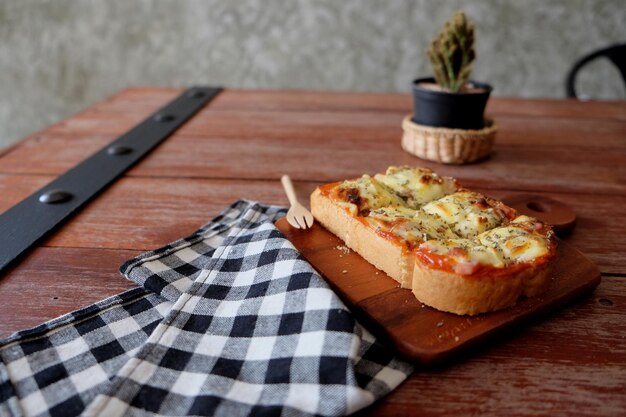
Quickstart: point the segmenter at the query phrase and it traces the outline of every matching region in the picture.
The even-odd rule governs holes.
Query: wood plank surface
[[[188,178],[161,178],[127,177],[118,181],[107,191],[69,222],[51,238],[44,242],[44,246],[146,250],[155,248],[192,232],[215,216],[229,204],[243,197],[265,203],[286,206],[288,202],[278,180],[255,180]],[[621,216],[616,215],[615,208],[626,207],[626,195],[576,194],[542,192],[537,194],[553,197],[570,206],[577,215],[577,225],[572,233],[564,239],[580,250],[600,267],[603,273],[624,273],[622,254],[626,253],[626,239],[610,237],[626,235],[626,224]],[[50,181],[54,177],[42,176],[0,175],[0,211],[5,210]],[[301,201],[308,201],[308,196],[320,182],[295,182]],[[476,188],[476,190],[497,198],[516,195],[520,193],[496,189]]]
[[[482,346],[455,363],[442,367],[417,369],[413,376],[381,402],[359,415],[365,416],[430,416],[434,415],[455,416],[622,416],[626,408],[624,360],[626,353],[626,326],[622,307],[626,302],[626,293],[623,278],[604,278],[594,295],[532,326],[514,330],[491,346]]]
[[[270,165],[261,165],[259,173],[268,178],[279,169],[294,169],[291,158],[305,152],[312,161],[325,161],[329,167],[338,164],[350,165],[356,163],[359,155],[364,155],[380,165],[399,158],[406,163],[422,163],[419,159],[403,152],[398,145],[401,137],[400,121],[402,115],[389,115],[384,124],[363,123],[371,118],[371,114],[361,113],[328,114],[316,117],[316,125],[307,122],[307,113],[283,115],[278,113],[247,113],[242,115],[236,112],[221,113],[215,112],[205,118],[206,123],[191,122],[163,145],[163,151],[135,170],[132,175],[154,175],[158,167],[163,175],[194,176],[211,165],[213,176],[240,175],[250,178],[254,173],[249,164],[227,165],[223,163],[216,166],[207,164],[238,154],[247,163],[252,162],[262,147],[266,160],[280,165],[272,170]],[[494,155],[489,162],[491,169],[501,169],[500,165],[510,163],[511,158],[522,152],[526,158],[521,166],[550,162],[554,172],[545,169],[543,183],[582,160],[590,162],[581,157],[592,153],[611,159],[620,158],[626,151],[626,122],[594,122],[541,119],[529,126],[527,118],[507,117],[497,121],[500,127]],[[7,154],[0,169],[5,173],[60,174],[107,144],[125,130],[113,127],[106,133],[99,128],[96,134],[87,126],[78,138],[73,129],[59,131],[55,129],[33,136]],[[31,151],[44,144],[50,153],[42,155]],[[125,128],[133,126],[142,117],[128,117]],[[474,171],[472,165],[463,168],[445,167],[456,172]],[[105,113],[97,116],[106,125],[112,116]],[[203,158],[209,158],[206,164],[194,157],[199,151]],[[337,149],[338,155],[328,155],[328,148]],[[351,128],[335,126],[340,123],[351,124]],[[599,150],[595,144],[600,140],[604,146]],[[335,174],[332,170],[324,175],[329,177]],[[306,172],[310,177],[301,179],[313,179],[313,173]],[[520,169],[520,176],[530,169]],[[25,157],[32,163],[23,164]],[[613,177],[623,172],[619,169]]]
[[[160,147],[161,151],[151,155],[128,175],[135,176],[209,177],[214,178],[275,178],[288,171],[295,179],[327,181],[378,171],[391,164],[406,164],[436,167],[441,173],[464,178],[468,185],[492,187],[505,183],[509,189],[589,192],[626,193],[626,166],[621,162],[626,155],[626,123],[621,119],[592,118],[607,106],[590,106],[586,117],[543,116],[505,113],[496,120],[500,128],[493,156],[485,163],[460,167],[440,166],[419,159],[406,153],[398,146],[401,134],[400,122],[407,109],[375,111],[378,95],[370,94],[362,98],[361,103],[369,103],[369,107],[320,110],[317,106],[306,110],[291,109],[288,100],[286,111],[274,106],[268,110],[227,108],[220,110],[221,96]],[[100,104],[29,138],[2,158],[0,172],[58,175],[99,149],[154,111],[158,106],[147,101],[136,103],[132,111],[109,109],[118,101],[114,99]],[[576,115],[582,113],[583,103],[574,102],[569,105]],[[301,155],[306,155],[308,163],[304,167],[300,162]],[[614,103],[613,107],[626,112],[626,106]],[[32,151],[41,146],[46,146],[46,153]],[[165,96],[169,98],[176,92],[167,90]],[[313,95],[313,100],[321,101],[322,95]],[[280,100],[275,106],[284,105]]]
[[[403,164],[427,166],[440,173],[459,177],[465,185],[497,198],[529,192],[556,198],[573,208],[578,218],[575,230],[565,239],[594,261],[603,273],[603,282],[593,295],[529,327],[516,329],[489,346],[482,346],[445,368],[421,368],[392,394],[361,415],[616,415],[626,415],[626,330],[623,318],[626,314],[626,221],[626,102],[581,102],[566,100],[491,99],[487,111],[500,124],[494,155],[484,162],[460,167],[439,165],[420,160],[400,150],[400,119],[412,109],[410,95],[375,93],[227,90],[173,136],[0,278],[0,336],[36,324],[133,287],[117,273],[122,261],[193,232],[233,201],[244,198],[280,205],[288,204],[277,178],[284,173],[292,174],[302,200],[320,183],[381,171],[387,166]],[[180,94],[181,89],[139,87],[125,90],[0,152],[0,213],[116,138]]]
[[[89,305],[108,297],[136,287],[135,284],[123,278],[118,271],[121,264],[136,255],[136,251],[98,249],[62,248],[49,248],[41,247],[32,251],[17,265],[4,274],[0,283],[0,337],[5,337],[18,330],[32,327],[61,315]]]
[[[626,194],[626,184],[619,179],[626,177],[626,167],[621,162],[626,154],[626,148],[552,150],[518,145],[496,145],[495,152],[487,164],[477,164],[463,167],[443,166],[421,160],[400,150],[398,131],[389,139],[359,137],[360,144],[357,148],[348,140],[317,137],[301,138],[294,132],[291,138],[284,139],[219,137],[214,138],[175,136],[159,148],[163,151],[148,156],[144,162],[130,171],[129,176],[163,177],[258,178],[277,178],[286,171],[299,180],[333,181],[338,178],[350,178],[365,172],[378,172],[393,164],[404,164],[430,167],[443,174],[463,178],[465,184],[477,187],[503,187],[516,190],[586,193],[601,191],[607,193]],[[114,135],[78,140],[87,143],[77,147],[81,151],[69,149],[65,143],[72,138],[56,139],[50,144],[50,151],[45,155],[34,153],[30,147],[18,148],[4,157],[1,169],[3,173],[58,175],[107,144]],[[304,167],[299,160],[305,154],[308,164]],[[598,160],[605,162],[601,167],[593,164]],[[33,159],[33,164],[23,164],[28,159]]]
[[[411,111],[412,99],[407,88],[407,94],[362,92],[357,94],[350,92],[325,91],[226,89],[220,96],[219,100],[211,104],[212,110],[241,110],[289,112],[294,111],[324,112],[331,111],[373,111],[377,113],[394,112],[405,114]],[[508,115],[538,117],[560,117],[571,119],[616,120],[626,121],[626,104],[622,101],[586,101],[551,99],[525,99],[501,97],[492,97],[488,104],[487,113],[493,115]],[[146,106],[156,109],[160,104],[165,103],[180,94],[183,89],[167,87],[130,87],[90,107],[85,111],[102,110],[123,114],[141,113]]]

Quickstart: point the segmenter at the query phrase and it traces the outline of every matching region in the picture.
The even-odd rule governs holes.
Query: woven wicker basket
[[[485,128],[478,130],[472,130],[441,128],[419,125],[412,121],[410,115],[404,118],[402,125],[404,132],[402,139],[402,149],[420,158],[446,164],[463,164],[476,161],[489,155],[493,147],[497,127],[494,121],[490,119],[485,119]]]

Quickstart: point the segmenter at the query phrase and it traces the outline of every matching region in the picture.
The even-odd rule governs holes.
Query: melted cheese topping
[[[391,206],[396,206],[405,207],[405,202],[391,190],[368,175],[364,175],[356,180],[342,182],[337,188],[338,201],[341,206],[348,208],[353,215],[367,215],[370,210]]]
[[[429,267],[449,270],[461,275],[471,275],[502,269],[514,265],[520,266],[536,264],[550,258],[554,253],[556,245],[550,227],[531,217],[517,215],[515,210],[498,201],[492,200],[480,194],[459,188],[455,179],[439,176],[428,169],[401,167],[390,167],[385,174],[378,174],[373,178],[365,174],[360,178],[322,187],[323,191],[339,205],[348,209],[351,214],[383,236],[401,242],[408,250],[414,250],[418,260]]]
[[[441,177],[434,173],[429,169],[417,168],[404,167],[389,167],[385,174],[377,174],[374,178],[392,190],[404,200],[409,207],[416,209],[429,202],[443,197],[456,191],[458,187],[455,179],[448,177]]]
[[[420,245],[419,249],[426,252],[446,257],[455,272],[462,275],[469,275],[473,273],[482,265],[488,265],[497,268],[501,268],[505,266],[505,262],[501,257],[497,250],[491,247],[482,245],[474,240],[466,239],[453,239],[451,240],[434,240],[428,241]]]
[[[537,261],[550,254],[554,247],[551,237],[552,233],[541,222],[527,216],[520,216],[505,226],[497,227],[482,233],[473,239],[431,240],[420,245],[418,249],[425,254],[424,258],[433,262],[433,256],[429,260],[429,255],[437,255],[443,257],[448,261],[446,265],[438,265],[452,269],[457,273],[463,275],[471,275],[481,266],[500,268],[510,265]]]
[[[545,235],[532,231],[532,225],[538,224],[534,221],[528,221],[527,215],[525,219],[511,222],[508,226],[495,228],[479,235],[477,239],[483,245],[491,247],[499,253],[507,262],[524,262],[539,258],[548,254],[551,247],[550,235]]]
[[[438,217],[420,210],[415,212],[413,219],[414,222],[418,223],[425,234],[424,240],[437,239],[452,239],[458,237],[450,228],[449,226]]]
[[[459,236],[465,238],[472,238],[485,231],[500,225],[503,220],[502,216],[492,207],[488,203],[484,196],[470,191],[460,191],[455,193],[431,202],[425,205],[422,209],[425,212],[440,217]]]
[[[443,239],[457,237],[446,224],[438,218],[419,211],[404,207],[386,207],[371,211],[366,219],[368,223],[378,230],[384,231],[386,233],[392,233],[411,243],[417,243],[432,239]]]

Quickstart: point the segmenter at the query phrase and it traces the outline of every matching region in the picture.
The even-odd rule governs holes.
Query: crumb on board
[[[347,246],[343,245],[338,245],[334,248],[340,251],[344,254],[348,254],[350,253],[350,249]]]
[[[348,271],[346,270],[342,270],[342,274],[346,274]]]
[[[443,320],[442,322],[441,320],[440,322],[438,322],[436,326],[438,327],[442,327],[444,324]]]
[[[459,337],[457,336],[455,336],[454,341],[457,342],[459,341]]]

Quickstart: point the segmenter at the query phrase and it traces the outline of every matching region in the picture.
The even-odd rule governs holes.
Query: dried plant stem
[[[445,23],[443,30],[432,42],[427,51],[427,54],[431,62],[435,79],[437,83],[443,88],[452,92],[459,92],[469,80],[471,69],[471,65],[475,57],[475,52],[473,47],[474,41],[474,27],[467,19],[463,12],[457,12],[452,20]]]

